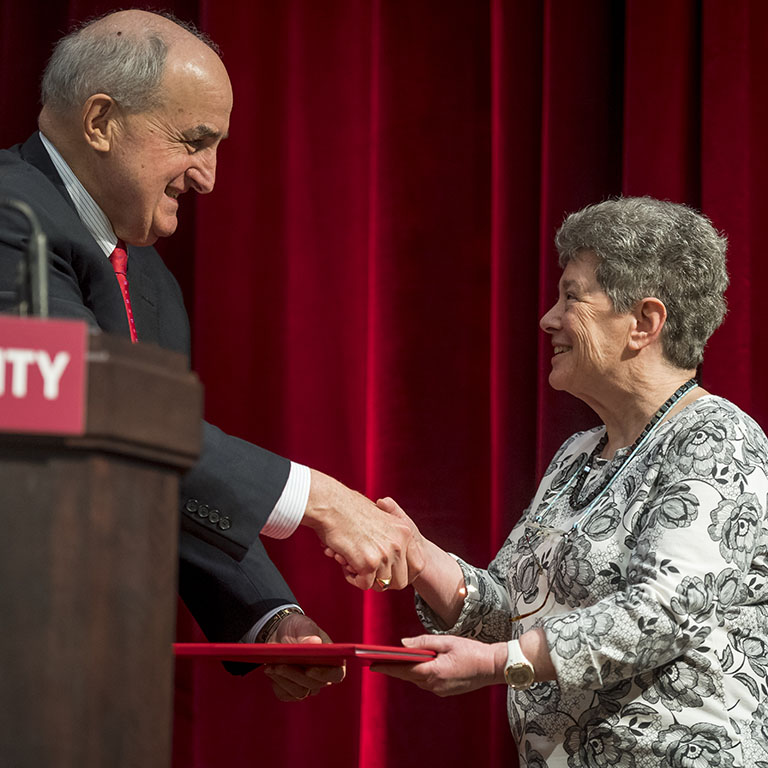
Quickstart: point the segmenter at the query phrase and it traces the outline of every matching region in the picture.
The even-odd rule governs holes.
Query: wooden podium
[[[201,386],[181,355],[99,334],[90,335],[86,357],[87,389],[85,431],[81,436],[0,433],[0,718],[0,767],[18,768],[169,768],[171,757],[173,686],[172,644],[175,630],[178,520],[178,484],[180,473],[194,463],[200,451]]]

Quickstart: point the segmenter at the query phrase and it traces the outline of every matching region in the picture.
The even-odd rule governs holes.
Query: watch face
[[[524,689],[530,687],[534,680],[534,672],[531,666],[526,664],[519,663],[513,664],[506,668],[505,673],[506,680],[508,685],[515,689]]]

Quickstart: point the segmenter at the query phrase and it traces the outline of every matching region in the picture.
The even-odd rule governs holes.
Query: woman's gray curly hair
[[[694,368],[701,363],[706,342],[722,321],[726,312],[725,290],[729,284],[726,266],[727,238],[716,231],[708,218],[685,205],[643,197],[623,197],[588,206],[567,216],[555,237],[561,268],[584,251],[593,251],[598,258],[596,277],[599,285],[609,297],[617,313],[627,313],[641,298],[654,297],[665,303],[667,319],[661,334],[662,348],[666,358],[674,365],[684,369]]]

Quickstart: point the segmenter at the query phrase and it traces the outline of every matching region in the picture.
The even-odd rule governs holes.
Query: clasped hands
[[[350,563],[344,555],[330,547],[325,548],[324,553],[338,562],[342,566],[346,580],[360,589],[372,588],[377,591],[385,591],[390,588],[402,589],[413,583],[425,567],[425,559],[423,547],[424,541],[418,528],[393,499],[387,497],[377,501],[376,506],[390,517],[383,519],[384,528],[392,527],[403,532],[407,540],[407,546],[396,551],[390,560],[385,556],[375,568],[373,584],[369,578],[359,572],[354,564]]]
[[[392,499],[382,499],[375,505],[367,498],[326,475],[312,469],[310,496],[302,523],[314,529],[325,547],[325,554],[335,559],[342,567],[346,580],[361,589],[373,588],[381,592],[390,588],[401,589],[410,584],[424,568],[423,540],[416,526]],[[264,672],[271,680],[274,693],[280,701],[298,701],[320,692],[324,688],[344,679],[345,667],[315,667],[281,664],[264,666]],[[329,636],[309,617],[295,612],[282,620],[267,642],[284,643],[331,643]]]
[[[424,568],[423,540],[417,527],[392,499],[381,499],[376,506],[370,500],[329,477],[313,470],[310,497],[302,524],[313,528],[324,545],[326,555],[333,558],[342,566],[346,581],[363,590],[373,588],[381,592],[390,588],[402,589],[411,583]]]

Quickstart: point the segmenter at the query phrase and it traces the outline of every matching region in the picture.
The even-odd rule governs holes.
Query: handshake
[[[312,470],[311,490],[302,524],[312,528],[325,546],[325,554],[333,558],[342,566],[346,580],[358,588],[384,591],[390,588],[401,589],[414,582],[425,566],[423,546],[424,542],[417,527],[392,499],[382,499],[376,505],[364,496],[322,473]]]
[[[379,500],[378,505],[334,479],[312,469],[310,492],[302,524],[312,528],[325,546],[325,554],[335,559],[342,567],[346,580],[361,589],[384,591],[390,588],[401,589],[412,583],[425,567],[424,540],[416,526],[392,499]],[[283,664],[264,666],[264,672],[271,680],[274,693],[281,701],[297,701],[318,693],[323,689],[344,679],[346,667],[305,667]],[[279,623],[265,642],[302,643],[326,643],[332,640],[310,617],[299,613],[292,613]]]

